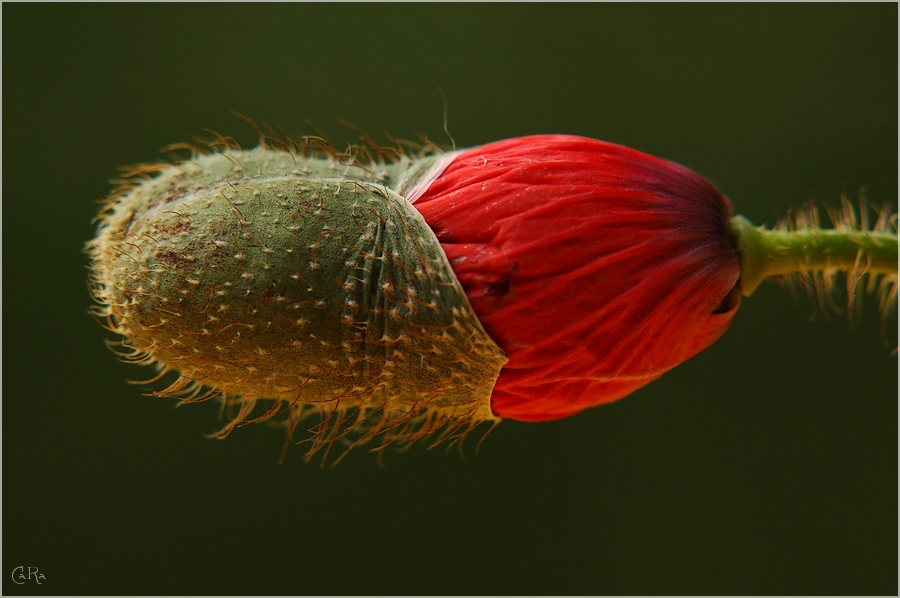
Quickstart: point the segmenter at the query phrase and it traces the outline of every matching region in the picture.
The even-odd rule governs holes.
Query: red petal
[[[493,391],[492,408],[498,416],[535,421],[569,416],[591,406],[621,398],[710,345],[726,331],[740,302],[734,290],[740,268],[729,232],[730,203],[710,182],[684,167],[624,147],[595,140],[568,136],[536,136],[502,141],[462,152],[415,203],[437,236],[484,327],[509,357]]]

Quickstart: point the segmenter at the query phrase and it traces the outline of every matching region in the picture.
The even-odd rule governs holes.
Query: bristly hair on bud
[[[836,267],[813,270],[802,270],[788,274],[781,279],[796,297],[798,290],[809,297],[813,308],[817,307],[827,317],[830,313],[845,314],[851,322],[862,320],[863,303],[858,296],[864,292],[875,296],[882,323],[882,335],[886,334],[884,327],[891,316],[896,313],[898,286],[897,273],[870,272],[863,254],[859,252],[853,264],[848,268]],[[846,232],[857,231],[864,233],[898,233],[898,217],[887,202],[879,209],[867,202],[864,188],[859,190],[858,209],[845,194],[841,196],[839,209],[823,206],[831,223],[831,230]],[[822,228],[819,207],[812,202],[802,208],[792,210],[776,224],[773,230],[791,232],[816,232],[830,229]],[[874,224],[869,222],[874,212]]]
[[[189,158],[125,168],[98,216],[97,236],[87,244],[95,317],[120,338],[111,345],[124,361],[157,369],[147,384],[168,377],[168,387],[150,394],[178,398],[182,404],[220,399],[226,423],[213,437],[225,437],[236,428],[261,420],[285,425],[289,441],[308,443],[307,461],[317,455],[326,460],[377,439],[376,453],[388,446],[403,449],[422,440],[430,446],[458,444],[480,424],[499,421],[490,411],[490,390],[506,358],[482,328],[435,237],[417,211],[389,185],[392,174],[423,170],[440,155],[435,145],[396,140],[393,148],[379,147],[365,136],[365,144],[340,152],[322,135],[305,136],[299,141],[258,128],[260,146],[244,151],[234,139],[215,133],[204,145],[179,144],[166,149],[191,152]],[[294,438],[311,415],[319,419],[308,428],[309,438]]]

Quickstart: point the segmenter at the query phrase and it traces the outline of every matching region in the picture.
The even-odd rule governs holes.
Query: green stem
[[[741,274],[741,293],[748,297],[764,279],[802,272],[839,271],[891,275],[896,276],[898,271],[898,242],[896,233],[881,231],[875,232],[856,229],[837,229],[769,230],[763,226],[756,227],[741,215],[731,218],[731,229],[736,248],[740,256]]]

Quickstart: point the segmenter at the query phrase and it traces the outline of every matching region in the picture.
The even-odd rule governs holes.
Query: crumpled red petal
[[[730,203],[710,182],[686,168],[618,145],[580,137],[551,135],[511,139],[463,151],[414,203],[435,232],[484,327],[509,357],[492,394],[492,409],[498,416],[529,421],[557,419],[626,396],[715,342],[730,325],[740,301],[735,289],[740,265],[729,234]]]

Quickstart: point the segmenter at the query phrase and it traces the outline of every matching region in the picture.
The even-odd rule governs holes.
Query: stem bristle
[[[851,322],[859,322],[862,317],[862,302],[857,296],[862,292],[874,295],[881,315],[882,335],[886,335],[886,323],[897,309],[898,283],[897,274],[870,273],[861,250],[851,267],[798,272],[784,276],[783,281],[796,296],[797,289],[802,289],[810,298],[813,308],[817,307],[826,317],[832,313],[845,313]],[[846,194],[842,194],[839,208],[824,206],[833,230],[840,231],[858,231],[872,233],[898,233],[898,216],[887,202],[880,208],[868,202],[863,188],[859,192],[858,209]],[[789,211],[786,217],[778,222],[774,229],[789,232],[828,230],[822,228],[819,207],[811,202],[802,208]],[[870,225],[870,210],[876,214],[874,225]]]

